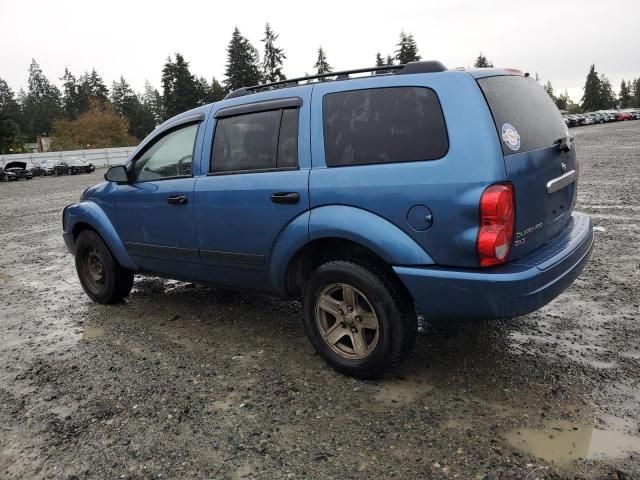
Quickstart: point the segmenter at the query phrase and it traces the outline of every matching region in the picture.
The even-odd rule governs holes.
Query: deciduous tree
[[[129,125],[127,119],[117,114],[111,104],[101,105],[94,100],[89,111],[82,114],[75,120],[64,119],[55,121],[53,125],[53,139],[52,144],[55,149],[106,148],[125,146],[137,144],[137,139],[129,134]]]

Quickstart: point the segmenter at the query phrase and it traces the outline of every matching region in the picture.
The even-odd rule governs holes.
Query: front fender
[[[425,250],[404,232],[392,223],[382,217],[360,208],[341,205],[322,206],[311,210],[309,226],[309,237],[311,241],[322,238],[341,238],[358,243],[370,249],[390,265],[431,265],[435,263]]]
[[[79,223],[87,224],[95,230],[101,237],[107,245],[113,255],[121,266],[131,270],[138,270],[138,266],[133,261],[127,252],[114,227],[110,220],[103,210],[95,203],[91,201],[83,201],[68,206],[64,209],[63,216],[63,224],[64,236],[69,238],[73,235],[74,229]],[[65,241],[69,246],[69,241]]]

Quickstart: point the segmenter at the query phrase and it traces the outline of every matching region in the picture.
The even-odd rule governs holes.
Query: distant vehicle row
[[[0,181],[16,181],[22,179],[31,180],[34,176],[67,175],[65,174],[74,175],[80,173],[90,173],[95,170],[95,166],[79,157],[71,157],[60,160],[43,160],[37,165],[32,165],[28,168],[26,162],[22,161],[15,161],[7,163],[4,168],[0,167]]]
[[[640,119],[640,110],[629,110],[627,111],[601,111],[582,114],[563,115],[563,119],[568,127],[574,127],[593,124],[600,124],[619,121],[632,120]]]

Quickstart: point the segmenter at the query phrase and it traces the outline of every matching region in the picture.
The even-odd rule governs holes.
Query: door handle
[[[284,204],[294,204],[300,202],[300,194],[297,192],[276,192],[271,194],[271,200],[273,203]]]
[[[182,205],[187,204],[188,200],[187,196],[183,195],[170,195],[167,199],[167,203],[173,205]]]

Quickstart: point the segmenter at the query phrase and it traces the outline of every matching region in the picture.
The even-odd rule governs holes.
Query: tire
[[[91,230],[84,230],[77,236],[75,250],[75,261],[78,277],[85,292],[95,303],[108,304],[120,301],[130,293],[133,283],[133,272],[120,266],[112,255],[105,243],[97,233]]]
[[[342,260],[335,260],[322,265],[313,272],[305,288],[303,298],[304,322],[309,339],[318,353],[328,364],[341,373],[360,378],[370,378],[377,377],[399,365],[413,347],[417,333],[417,319],[413,302],[396,279],[384,274],[370,265],[362,265]]]

